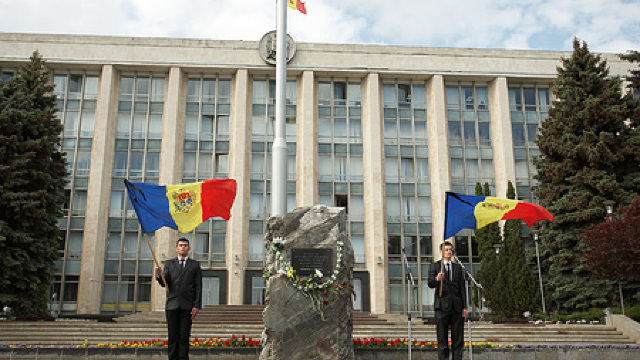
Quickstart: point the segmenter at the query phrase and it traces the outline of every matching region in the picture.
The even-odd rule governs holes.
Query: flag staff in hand
[[[144,235],[150,251],[153,257],[155,265],[156,268],[160,267],[160,265],[158,261],[147,234],[148,233],[144,233]],[[169,287],[167,283],[163,273],[161,272],[160,271],[160,276],[163,282],[166,292],[169,293],[170,291]]]

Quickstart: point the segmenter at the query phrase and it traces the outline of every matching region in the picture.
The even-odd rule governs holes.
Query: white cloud
[[[604,52],[623,52],[629,49],[640,49],[640,5],[637,1],[619,0],[545,0],[545,6],[540,8],[539,17],[549,26],[548,32],[559,31],[570,34],[570,41],[565,39],[562,43],[562,49],[571,51],[571,41],[574,35],[582,41],[586,41],[591,51]],[[542,11],[545,7],[548,11]]]
[[[351,13],[329,1],[318,1],[310,0],[306,2],[307,12],[307,16],[291,10],[288,14],[288,33],[292,35],[297,41],[327,43],[358,43],[362,42],[362,34],[367,34],[367,19],[356,14]]]
[[[400,1],[378,0],[356,1],[332,0],[307,0],[308,16],[288,10],[288,31],[298,42],[363,43],[418,46],[561,50],[571,50],[571,39],[575,36],[587,42],[592,51],[620,52],[640,48],[640,3],[636,0],[482,0],[410,0]],[[275,0],[232,1],[224,0],[114,0],[107,2],[92,0],[0,0],[0,8],[5,13],[17,16],[4,16],[0,26],[1,32],[57,33],[176,37],[219,39],[258,40],[265,33],[275,28]]]

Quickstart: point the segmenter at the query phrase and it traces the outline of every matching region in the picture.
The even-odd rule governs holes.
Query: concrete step
[[[0,328],[0,344],[11,345],[21,344],[34,345],[69,345],[109,343],[119,343],[123,341],[144,341],[158,339],[166,339],[166,328],[164,324],[152,323],[143,323],[139,324],[125,322],[103,323],[87,321],[61,321],[52,322],[4,322]],[[472,326],[472,342],[491,342],[495,344],[607,344],[623,345],[633,343],[630,339],[612,326],[604,325],[568,325],[524,326],[480,324]],[[262,324],[211,324],[195,323],[192,330],[192,338],[227,338],[244,335],[255,339],[260,338],[262,331]],[[354,325],[353,338],[407,338],[408,332],[407,323],[389,323],[384,326],[374,325]],[[412,325],[412,339],[436,341],[435,325]]]
[[[249,324],[262,325],[263,321],[263,312],[265,307],[262,305],[209,305],[202,308],[194,321],[194,324],[207,324],[211,325],[224,324]],[[136,323],[165,323],[165,318],[164,311],[148,311],[120,317],[116,319],[117,322]],[[387,319],[371,313],[360,311],[353,311],[353,317],[354,325],[386,325],[391,322]]]
[[[165,311],[149,311],[116,318],[114,322],[76,321],[34,322],[4,322],[0,328],[0,344],[61,345],[74,345],[88,343],[119,343],[123,341],[144,341],[158,339],[166,339]],[[534,325],[494,324],[483,322],[472,322],[472,341],[502,344],[628,344],[633,342],[620,331],[608,325]],[[229,338],[233,335],[260,338],[263,330],[263,317],[264,306],[248,305],[217,305],[204,307],[194,322],[192,332],[192,338]],[[408,338],[408,319],[400,314],[391,314],[377,315],[355,310],[353,316],[354,327],[353,338]],[[413,339],[436,341],[436,332],[435,325],[415,320],[411,324],[411,334]],[[464,332],[468,331],[467,324]]]

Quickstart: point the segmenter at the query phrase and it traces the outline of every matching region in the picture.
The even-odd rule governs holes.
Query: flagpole
[[[440,246],[441,254],[441,273],[444,273],[444,262],[443,255],[444,241],[442,242]],[[439,296],[442,297],[443,286],[444,280],[444,276],[440,283]]]
[[[287,172],[287,152],[285,118],[286,63],[287,51],[286,40],[287,26],[287,0],[277,0],[276,49],[276,103],[274,141],[272,147],[272,169],[271,192],[271,216],[280,216],[286,214],[287,207],[286,196]]]
[[[151,244],[147,235],[147,233],[144,233],[145,238],[147,242],[149,249],[153,257],[156,267],[158,267],[160,266],[155,254],[154,250],[152,248]],[[169,288],[164,276],[162,272],[161,273],[161,278],[165,287],[166,292],[169,293]]]

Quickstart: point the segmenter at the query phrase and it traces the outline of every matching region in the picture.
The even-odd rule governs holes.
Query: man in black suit
[[[436,262],[431,265],[428,278],[428,286],[435,289],[434,304],[436,324],[437,324],[438,360],[449,359],[448,335],[449,327],[451,328],[452,356],[454,360],[461,360],[464,346],[464,320],[467,319],[468,313],[466,301],[463,271],[461,265],[452,262],[453,252],[453,245],[449,242],[444,242],[441,247],[442,260]],[[440,284],[442,284],[442,292],[440,295]],[[444,261],[443,265],[440,263]]]
[[[168,356],[170,360],[189,360],[189,343],[192,321],[198,313],[202,303],[202,273],[199,263],[195,260],[188,258],[190,248],[188,238],[179,238],[176,244],[176,249],[178,256],[165,262],[164,270],[160,267],[155,268],[156,280],[164,287],[161,275],[165,278],[169,291],[166,298],[165,312],[168,330]]]

